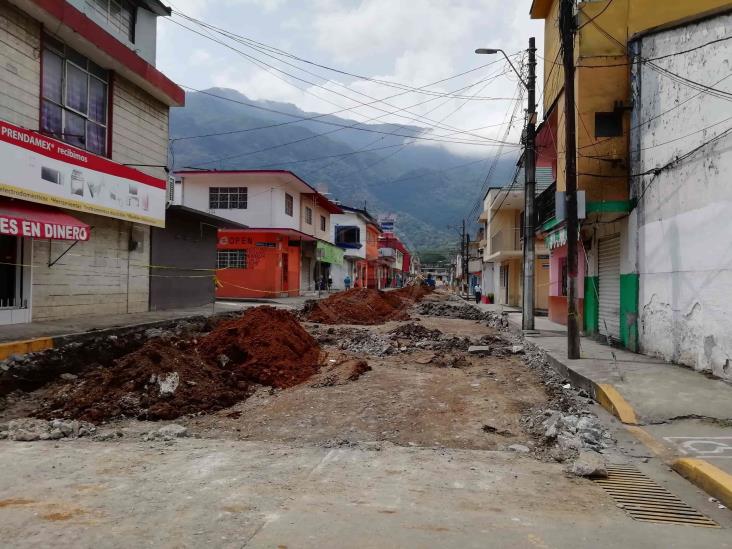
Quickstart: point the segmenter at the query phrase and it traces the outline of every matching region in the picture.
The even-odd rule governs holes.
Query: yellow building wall
[[[624,200],[628,198],[628,159],[629,113],[625,112],[623,119],[624,130],[622,138],[595,138],[595,112],[612,112],[615,101],[622,101],[627,107],[630,95],[629,76],[630,69],[626,53],[627,43],[635,34],[663,25],[731,6],[730,0],[606,0],[579,3],[579,29],[575,44],[575,86],[577,157],[578,189],[586,190],[586,201],[603,201]],[[553,107],[557,109],[557,191],[566,191],[565,171],[566,167],[565,148],[563,74],[558,23],[559,0],[534,0],[531,12],[532,18],[545,18],[544,59],[544,115]],[[597,15],[596,23],[586,23]]]
[[[537,259],[535,263],[534,275],[535,285],[535,297],[534,301],[536,309],[541,309],[548,310],[548,296],[550,280],[550,270],[549,266],[550,260],[548,259]]]

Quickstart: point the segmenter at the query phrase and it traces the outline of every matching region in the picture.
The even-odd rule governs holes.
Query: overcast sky
[[[169,0],[173,9],[230,32],[332,68],[419,88],[500,58],[473,54],[475,47],[497,47],[511,54],[527,48],[529,36],[536,36],[540,56],[543,43],[543,21],[529,20],[530,0]],[[171,20],[162,17],[159,24],[158,67],[178,84],[202,90],[213,86],[233,88],[251,98],[288,102],[310,112],[328,113],[359,106],[338,115],[362,121],[391,122],[416,125],[421,123],[382,112],[409,107],[408,117],[426,116],[444,126],[431,132],[442,139],[477,139],[469,134],[447,135],[454,131],[484,128],[470,133],[500,139],[512,102],[504,100],[470,100],[459,98],[437,98],[343,75],[291,59],[286,61],[318,75],[311,75],[176,16]],[[502,61],[458,78],[427,87],[434,92],[449,92],[473,85],[458,94],[483,98],[510,98],[516,94],[517,80],[513,73],[475,84],[506,69]],[[177,22],[225,42],[252,57],[280,69],[267,68],[237,52],[179,26]],[[490,148],[443,145],[463,154],[485,154]],[[387,102],[365,107],[358,104],[384,98]],[[297,80],[279,71],[285,71],[319,86]],[[510,139],[518,140],[518,130],[513,130]],[[430,99],[425,105],[412,106]]]

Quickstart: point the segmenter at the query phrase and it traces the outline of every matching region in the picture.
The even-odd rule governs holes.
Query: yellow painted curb
[[[618,418],[622,423],[630,425],[637,425],[638,423],[634,410],[620,394],[614,386],[610,384],[596,384],[596,399],[600,405]]]
[[[728,508],[732,507],[732,475],[729,474],[704,460],[692,458],[681,458],[676,460],[672,464],[672,468],[677,472],[703,490],[707,493],[715,497]]]
[[[23,355],[32,352],[53,348],[53,338],[39,338],[35,339],[5,343],[0,343],[0,360],[3,360],[13,355]]]

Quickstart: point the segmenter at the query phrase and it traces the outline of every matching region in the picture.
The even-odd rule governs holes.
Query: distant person
[[[346,275],[343,282],[344,282],[344,286],[346,290],[350,290],[352,281],[350,275]]]
[[[332,288],[333,282],[332,277],[329,276],[327,280],[327,289],[329,292]]]
[[[474,292],[475,300],[476,304],[479,304],[481,299],[482,291],[482,290],[479,284],[474,285]]]

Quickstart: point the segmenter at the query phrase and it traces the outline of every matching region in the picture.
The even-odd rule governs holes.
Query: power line
[[[575,30],[579,31],[580,30],[589,24],[594,22],[595,20],[607,11],[607,10],[612,4],[614,0],[609,0],[605,6],[597,14],[581,25]],[[584,12],[580,7],[580,11],[584,14]]]
[[[249,38],[194,18],[176,10],[172,10],[174,14],[184,18],[199,25],[214,31],[242,44],[246,44],[260,52],[264,53],[262,50],[273,52],[279,55],[286,57],[333,72],[366,81],[372,82],[402,90],[429,95],[443,96],[442,92],[434,92],[423,87],[416,88],[409,85],[387,80],[373,78],[335,68],[306,59],[286,51]],[[481,100],[490,98],[471,97],[472,100]],[[454,98],[465,98],[464,96],[450,95]],[[270,54],[270,56],[279,60],[279,58]],[[253,44],[258,47],[251,46]]]
[[[297,118],[296,120],[243,129],[222,131],[223,132],[211,132],[204,134],[186,136],[172,139],[174,141],[229,135],[282,126],[307,121],[313,121],[327,125],[340,125],[336,122],[319,120],[324,117],[329,116],[335,113],[322,114],[306,117],[301,116],[269,108],[262,108],[264,110]],[[348,128],[381,118],[389,114],[394,114],[400,111],[422,105],[435,100],[437,98],[432,98],[391,112],[383,115],[369,118],[366,121],[356,122],[352,125],[346,125],[340,124],[341,127]],[[256,108],[260,108],[253,104],[213,94],[209,92],[182,86],[193,91],[225,100]],[[460,90],[468,89],[478,84],[485,82],[489,82],[508,72],[504,71],[502,72],[459,89]],[[454,131],[452,135],[459,133],[464,134],[475,135],[470,133],[476,130],[461,130]],[[354,107],[336,111],[336,113],[352,110],[359,107]],[[484,136],[477,136],[484,141],[491,141],[491,139]],[[434,129],[436,126],[422,126],[419,128],[430,129]],[[400,127],[406,127],[406,125],[400,125]],[[435,137],[442,137],[438,135]]]
[[[380,102],[393,108],[396,107],[388,103],[383,99],[378,99],[356,90],[352,90],[346,86],[334,81],[334,83],[347,89],[352,93],[356,93],[373,100],[369,103],[365,103],[347,95],[325,87],[315,82],[301,78],[242,51],[222,41],[191,28],[174,20],[170,20],[175,24],[209,40],[217,43],[239,54],[260,67],[264,66],[265,71],[291,86],[328,103],[342,108],[342,106],[319,96],[310,90],[296,85],[279,75],[272,73],[272,70],[304,83],[314,86],[325,91],[339,96],[363,106],[367,106],[385,113],[389,112],[375,105]],[[419,115],[415,118],[404,115],[397,115],[403,118],[424,123],[423,119],[434,124],[435,121]],[[276,60],[327,81],[330,81],[324,77],[295,66],[280,59]],[[445,126],[449,130],[455,130],[455,127]],[[402,95],[412,92],[406,91],[397,95]],[[407,111],[411,106],[398,111]],[[349,111],[358,107],[354,106]]]
[[[641,201],[655,179],[662,173],[691,157],[699,151],[709,145],[720,140],[729,135],[732,131],[732,127],[731,127],[714,137],[704,142],[698,146],[684,154],[676,157],[663,166],[656,168],[637,174],[632,175],[631,177],[640,177],[646,175],[653,175],[652,179],[644,186],[642,191],[637,200],[639,202]]]

